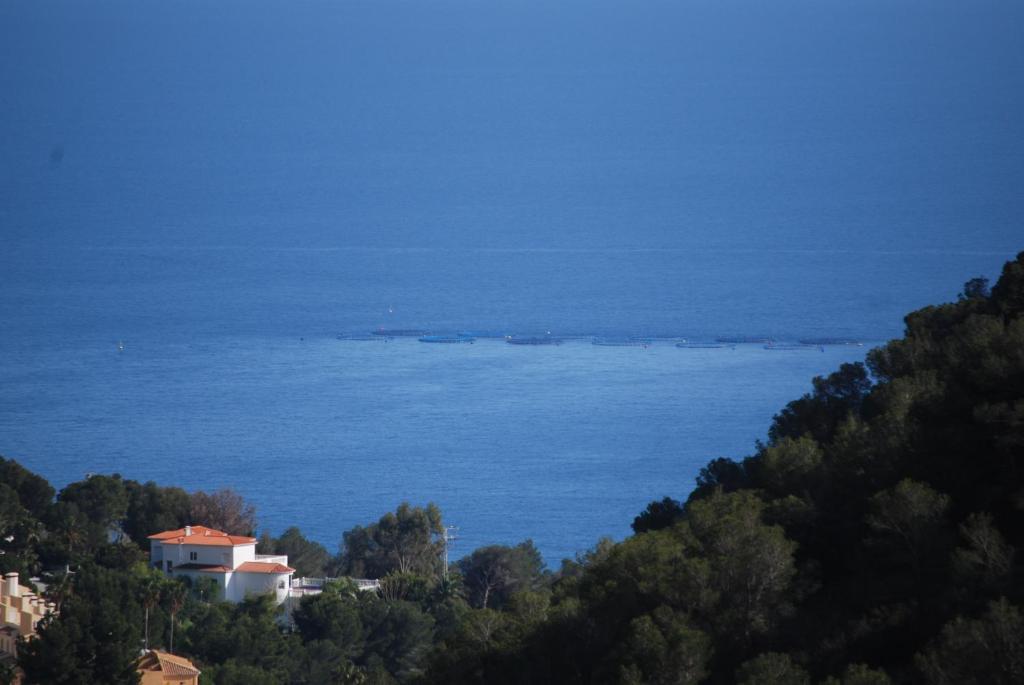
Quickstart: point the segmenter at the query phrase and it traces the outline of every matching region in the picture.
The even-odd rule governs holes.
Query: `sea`
[[[966,279],[990,277],[1024,247],[1024,3],[999,0],[645,0],[218,0],[37,0],[0,3],[0,452],[62,486],[96,472],[206,491],[232,487],[257,507],[260,529],[276,534],[293,525],[335,552],[345,530],[372,522],[403,503],[436,503],[455,532],[454,559],[480,546],[533,540],[552,569],[608,536],[620,540],[650,500],[685,497],[707,460],[750,455],[784,404],[810,390],[811,380],[901,334],[906,312],[955,299]],[[759,343],[703,348],[675,346],[741,335],[785,342],[830,336],[862,343],[773,350]],[[381,329],[485,333],[472,344],[425,344],[412,337],[357,339]],[[504,335],[562,338],[562,345],[510,346]],[[650,339],[647,345],[593,346],[593,337]]]

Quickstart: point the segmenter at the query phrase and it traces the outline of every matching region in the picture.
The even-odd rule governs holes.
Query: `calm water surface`
[[[40,1],[0,3],[0,448],[61,486],[94,471],[195,488],[235,487],[258,506],[261,524],[275,533],[294,523],[333,549],[345,528],[378,518],[403,500],[437,502],[463,535],[455,552],[532,537],[551,563],[593,544],[600,535],[621,536],[650,499],[686,495],[700,466],[712,457],[745,455],[784,403],[808,390],[811,377],[863,356],[866,348],[827,348],[825,352],[612,348],[573,342],[560,347],[516,348],[489,340],[470,346],[339,342],[334,335],[385,326],[584,335],[850,337],[875,342],[899,335],[905,312],[953,297],[968,277],[990,275],[1024,245],[1024,41],[1024,4],[999,0],[810,0],[492,1],[322,0]]]

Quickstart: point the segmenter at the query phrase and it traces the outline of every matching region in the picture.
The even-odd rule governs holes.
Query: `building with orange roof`
[[[137,664],[137,669],[141,677],[140,685],[198,685],[200,672],[188,659],[157,650],[150,650],[143,654]]]
[[[278,604],[283,603],[288,598],[294,569],[289,567],[287,555],[259,555],[255,554],[256,538],[232,535],[203,526],[187,526],[181,529],[167,531],[150,536],[151,546],[150,560],[152,565],[170,575],[193,579],[210,578],[216,582],[223,599],[234,602],[241,602],[247,595],[273,593]]]
[[[19,584],[19,573],[11,572],[4,575],[0,583],[0,660],[13,660],[17,655],[17,642],[19,637],[30,638],[34,636],[38,622],[55,608],[54,604],[37,595],[29,588]]]

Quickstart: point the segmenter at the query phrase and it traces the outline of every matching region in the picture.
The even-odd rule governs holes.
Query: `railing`
[[[344,578],[293,577],[291,584],[292,591],[299,591],[294,594],[317,594],[322,591],[325,584],[333,581],[344,580],[348,580],[352,582],[356,585],[357,589],[366,591],[380,589],[380,581],[376,579]]]
[[[277,563],[287,565],[288,561],[287,555],[261,555],[257,554],[255,557],[255,561],[263,563]]]

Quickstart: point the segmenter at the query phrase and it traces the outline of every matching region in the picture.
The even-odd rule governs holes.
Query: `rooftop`
[[[252,544],[256,544],[256,538],[245,536],[237,536],[203,526],[197,525],[159,533],[149,536],[149,540],[157,540],[165,544],[178,544],[224,546],[234,546]]]
[[[251,561],[240,564],[235,570],[236,572],[251,573],[283,574],[288,573],[294,573],[296,570],[280,563],[271,563],[265,562]]]
[[[160,671],[167,675],[190,677],[199,676],[200,672],[188,659],[157,650],[151,650],[142,657],[138,663],[138,670]]]

